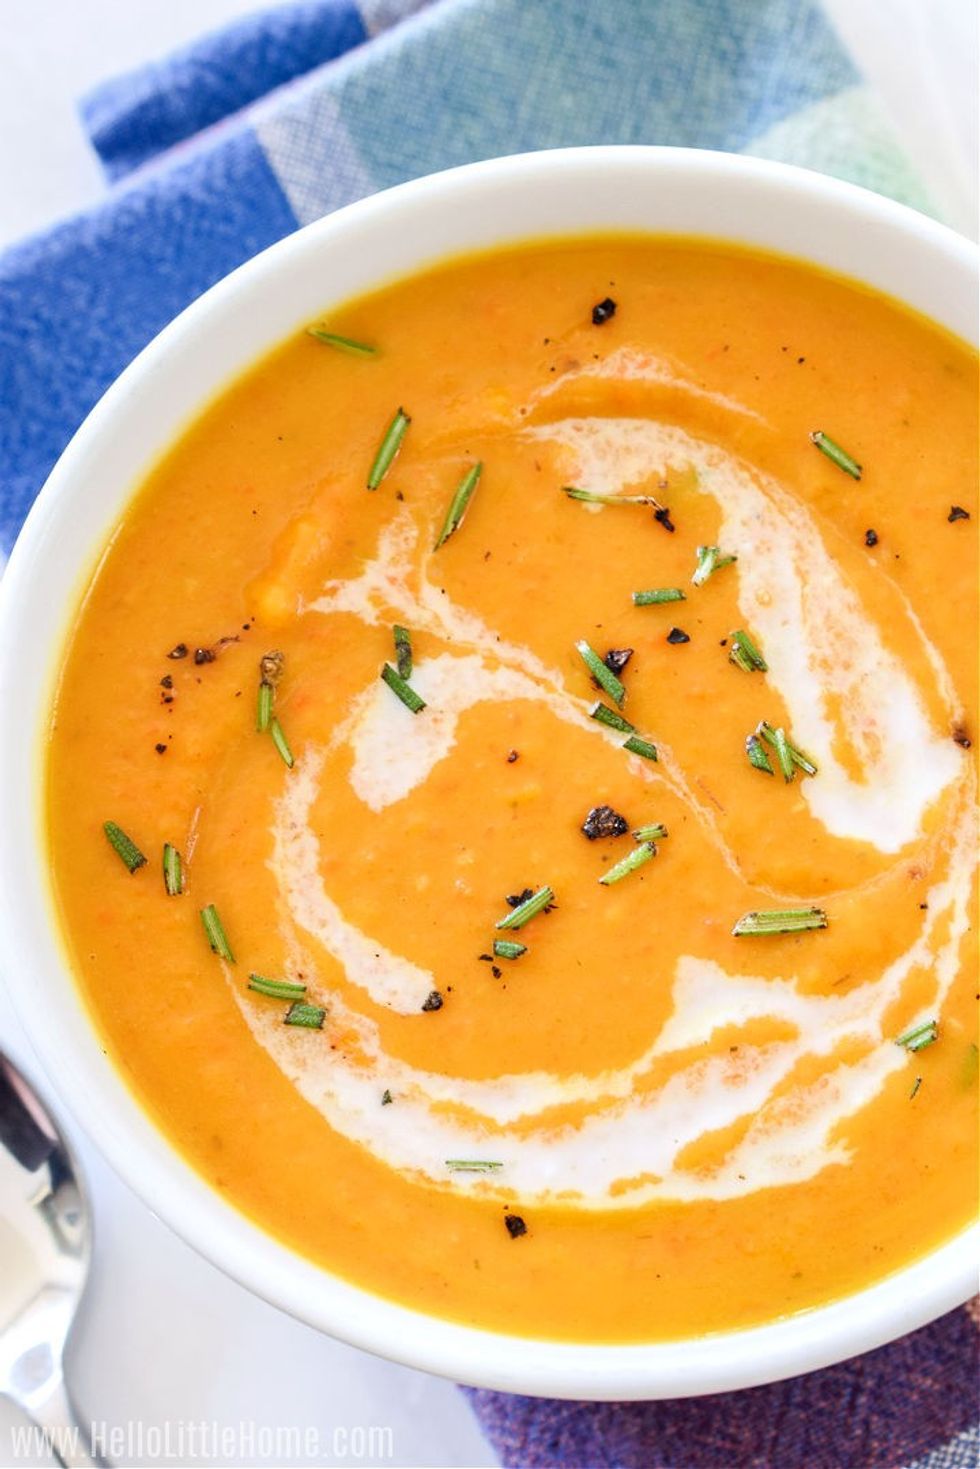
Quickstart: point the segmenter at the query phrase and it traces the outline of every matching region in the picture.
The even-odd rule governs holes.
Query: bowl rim
[[[311,1263],[253,1222],[209,1187],[151,1120],[112,1063],[102,1054],[79,992],[75,1013],[49,1018],[35,1006],[38,957],[50,968],[55,948],[68,985],[67,958],[54,935],[31,928],[32,903],[46,886],[41,828],[28,786],[39,766],[38,723],[0,716],[0,930],[5,936],[3,978],[44,1076],[61,1103],[148,1207],[214,1265],[272,1304],[354,1346],[464,1383],[524,1394],[599,1399],[679,1397],[752,1387],[823,1367],[877,1346],[928,1322],[973,1295],[980,1229],[972,1227],[876,1284],[830,1303],[762,1325],[677,1341],[636,1344],[575,1343],[512,1336],[432,1316],[375,1295]],[[524,154],[467,165],[393,187],[297,230],[226,276],[172,321],[118,377],[72,438],[30,511],[0,583],[0,688],[15,688],[50,536],[78,501],[85,470],[121,422],[162,364],[185,353],[208,324],[223,318],[246,297],[274,291],[274,277],[290,262],[337,245],[355,227],[373,229],[403,213],[512,186],[543,186],[557,177],[585,182],[601,173],[628,178],[639,168],[653,180],[702,190],[717,184],[772,191],[841,214],[855,226],[913,236],[941,264],[972,279],[977,259],[971,243],[935,221],[859,187],[786,164],[700,150],[633,146],[601,146]],[[64,630],[45,649],[51,674],[64,646]],[[489,226],[487,245],[534,237],[532,232],[495,236]],[[50,680],[35,693],[38,707],[47,707],[53,687]],[[118,517],[115,509],[102,517],[102,542]],[[79,584],[92,569],[87,561],[76,569]],[[77,604],[69,589],[65,614]],[[282,326],[268,346],[289,332]]]

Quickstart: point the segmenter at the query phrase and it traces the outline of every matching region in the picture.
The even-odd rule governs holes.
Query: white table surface
[[[84,1416],[103,1423],[143,1425],[146,1445],[151,1428],[190,1422],[246,1426],[236,1455],[182,1460],[186,1463],[278,1463],[282,1454],[248,1454],[248,1435],[287,1424],[317,1429],[322,1450],[313,1463],[365,1463],[344,1452],[343,1429],[391,1427],[395,1447],[389,1464],[475,1469],[497,1463],[458,1390],[448,1384],[356,1352],[302,1326],[251,1296],[187,1248],[141,1204],[73,1127],[69,1132],[88,1173],[96,1211],[96,1252],[92,1283],[71,1364],[72,1384]],[[3,0],[0,21],[0,246],[100,197],[105,185],[77,120],[73,102],[88,86],[257,7],[255,0]],[[973,234],[976,211],[976,8],[964,0],[827,0],[827,8],[871,75],[920,169],[928,173],[951,222]],[[0,1041],[30,1072],[34,1069],[25,1040],[0,990]],[[125,1463],[162,1463],[164,1456],[140,1453],[136,1427]],[[10,1462],[0,1416],[0,1463]]]

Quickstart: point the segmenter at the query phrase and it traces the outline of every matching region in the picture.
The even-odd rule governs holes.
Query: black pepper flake
[[[513,764],[519,759],[519,753],[516,749],[512,749],[508,754],[506,758],[508,763]]]
[[[669,644],[675,645],[690,642],[690,636],[683,630],[677,627],[672,627],[667,635],[666,640]]]
[[[155,751],[161,755],[167,752],[167,744],[159,742],[155,744]]]
[[[622,836],[629,828],[629,824],[625,818],[608,805],[602,805],[591,808],[581,828],[585,836],[591,841],[601,838]]]
[[[525,1220],[519,1215],[509,1213],[504,1215],[504,1223],[510,1238],[515,1239],[527,1233],[527,1226]]]
[[[194,664],[200,666],[215,661],[216,655],[215,650],[211,648],[197,647],[194,653]]]
[[[172,676],[168,674],[161,678],[160,683],[162,687],[169,690],[173,687],[173,680]]]
[[[659,507],[654,512],[654,520],[670,533],[675,533],[676,527],[670,518],[670,512],[668,507]]]
[[[386,1089],[382,1093],[381,1102],[382,1106],[391,1104],[394,1101],[390,1090]]]
[[[161,695],[161,703],[168,705],[174,703],[174,694],[166,692]]]
[[[428,995],[421,1008],[423,1012],[433,1012],[442,1008],[444,1001],[441,993],[437,990],[433,990]]]
[[[188,646],[184,643],[178,643],[166,656],[172,660],[179,660],[185,658],[188,654]]]
[[[606,667],[615,674],[620,674],[632,656],[634,651],[631,647],[623,649],[609,649],[604,656],[603,661]]]
[[[493,963],[493,956],[488,953],[483,953],[478,956],[479,960],[483,962]]]
[[[962,507],[957,505],[951,505],[949,514],[947,518],[949,523],[953,523],[960,520],[970,520],[970,513]]]
[[[879,538],[877,532],[872,528],[868,528],[865,533],[865,545],[870,548],[875,546],[878,544]]]
[[[491,971],[492,974],[495,979],[500,979],[502,976],[502,970],[496,964],[492,964]]]
[[[618,305],[611,297],[606,297],[592,308],[591,318],[594,325],[602,325],[614,316]]]
[[[505,901],[512,908],[516,908],[529,899],[534,896],[534,889],[527,887],[517,894],[507,895]]]
[[[965,749],[971,748],[972,742],[965,725],[959,724],[953,727],[952,736],[955,743]]]

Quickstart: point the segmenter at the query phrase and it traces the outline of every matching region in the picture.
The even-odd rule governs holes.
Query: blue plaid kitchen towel
[[[0,255],[0,562],[49,470],[82,418],[136,353],[184,306],[243,260],[323,213],[405,179],[481,158],[547,147],[603,143],[659,143],[722,149],[793,162],[853,180],[928,210],[930,201],[907,166],[876,103],[814,0],[309,0],[258,13],[170,58],[104,85],[83,104],[83,118],[112,184],[101,204]],[[469,1398],[505,1465],[591,1469],[975,1469],[980,1443],[976,1427],[978,1317],[964,1307],[902,1341],[832,1369],[774,1386],[698,1400],[645,1404],[561,1403],[483,1392]]]

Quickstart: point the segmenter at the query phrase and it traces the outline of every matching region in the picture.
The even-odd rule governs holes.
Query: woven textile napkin
[[[229,270],[298,226],[380,188],[454,164],[528,149],[596,143],[662,143],[717,148],[794,162],[856,181],[922,208],[931,208],[867,88],[812,0],[370,0],[310,0],[258,14],[161,62],[104,85],[83,104],[83,118],[112,183],[102,204],[0,255],[0,561],[47,473],[82,418],[128,362],[178,311]],[[479,1391],[469,1398],[505,1465],[597,1469],[970,1469],[977,1465],[977,1317],[965,1307],[897,1343],[825,1372],[740,1394],[655,1404],[558,1403]]]

